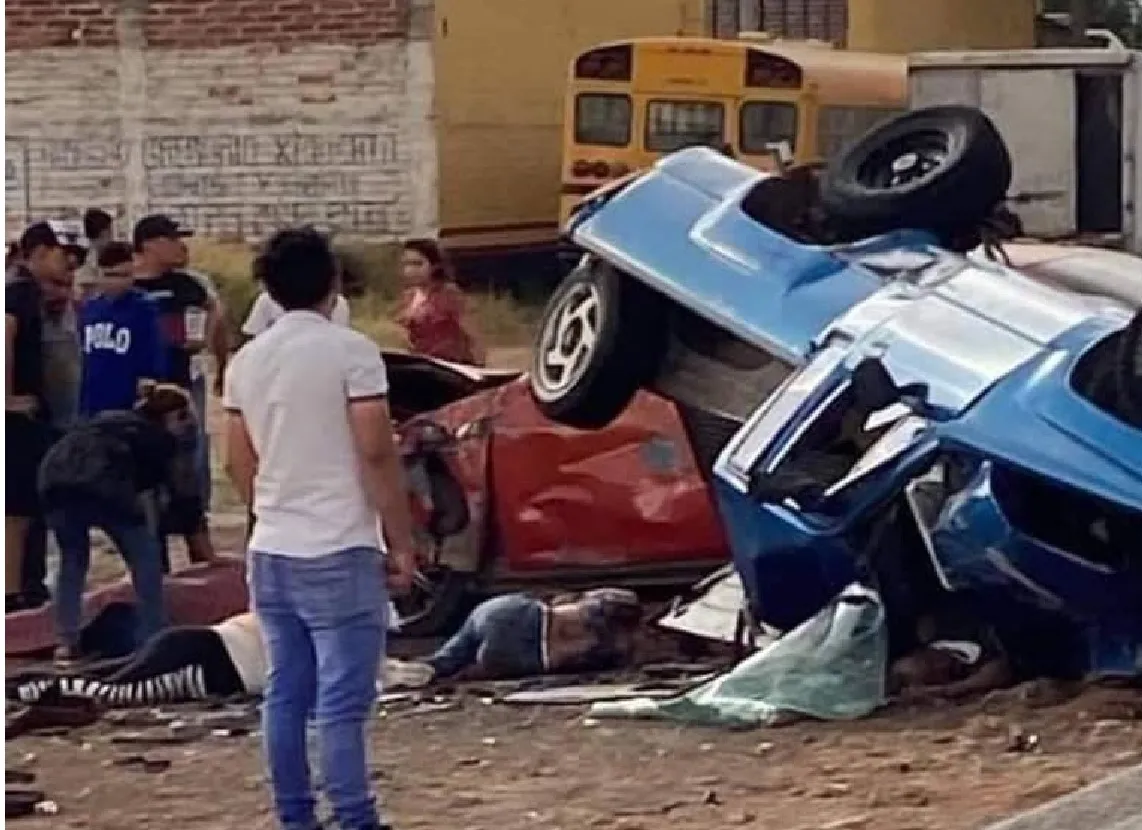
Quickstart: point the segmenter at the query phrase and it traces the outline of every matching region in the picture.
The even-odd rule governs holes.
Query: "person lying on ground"
[[[939,699],[956,700],[1006,687],[1013,683],[1014,677],[1007,659],[1001,654],[985,655],[976,649],[978,644],[946,641],[926,645],[894,662],[890,674],[890,690],[901,702],[915,702]]]
[[[178,626],[165,629],[152,636],[136,653],[117,659],[100,661],[79,672],[66,675],[38,672],[21,673],[6,680],[6,696],[8,700],[25,704],[57,704],[76,699],[90,700],[109,707],[136,707],[193,702],[201,700],[262,695],[266,686],[268,662],[261,628],[254,612],[243,612],[211,626]],[[118,609],[109,608],[105,617],[133,617],[133,606],[120,605]],[[390,631],[400,626],[394,611],[389,608]],[[388,664],[399,665],[396,661],[382,661],[387,675]]]
[[[628,664],[633,656],[634,637],[643,616],[638,596],[628,590],[603,588],[546,602],[524,593],[507,594],[484,601],[473,610],[457,633],[420,664],[425,668],[421,680],[422,684],[459,677],[486,679],[508,679],[562,672],[609,670]]]
[[[918,621],[917,632],[920,647],[895,661],[889,669],[889,692],[903,701],[957,700],[1010,687],[1017,683],[1041,677],[1072,678],[1081,674],[1082,667],[1067,664],[1067,654],[1078,653],[1067,645],[1068,638],[1076,636],[1074,629],[1049,616],[1039,616],[1029,612],[1019,615],[1015,623],[997,624],[976,613],[966,601],[951,599]]]
[[[56,588],[57,660],[65,663],[78,658],[78,637],[83,596],[90,559],[90,529],[98,527],[108,534],[127,564],[140,605],[139,642],[143,642],[163,626],[163,570],[153,509],[156,493],[167,490],[188,499],[196,490],[193,459],[197,426],[188,393],[175,385],[146,383],[140,390],[140,397],[133,410],[104,412],[75,426],[48,451],[39,469],[38,484],[40,499],[60,548],[60,566]]]
[[[382,673],[384,685],[418,687],[468,670],[469,676],[499,679],[556,671],[602,670],[624,665],[633,651],[632,638],[641,618],[641,607],[632,591],[599,589],[577,596],[558,597],[549,604],[523,594],[512,594],[485,601],[474,611],[459,634],[425,662],[384,659]],[[7,699],[26,704],[53,703],[80,698],[115,707],[148,706],[236,696],[255,696],[264,693],[268,665],[262,634],[254,613],[244,612],[213,626],[182,626],[166,629],[151,637],[133,656],[101,662],[73,675],[22,673],[6,681]],[[390,610],[390,629],[399,627],[395,613]]]

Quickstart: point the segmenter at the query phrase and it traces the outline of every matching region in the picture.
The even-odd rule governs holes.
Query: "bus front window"
[[[796,149],[797,129],[797,110],[795,104],[782,102],[749,102],[742,106],[740,112],[740,139],[739,146],[743,154],[765,155],[784,143],[791,153]]]
[[[632,107],[631,100],[627,95],[606,93],[582,93],[575,98],[575,143],[583,145],[626,147],[630,144],[632,127]]]
[[[725,113],[722,104],[716,102],[698,101],[676,101],[656,100],[649,102],[647,112],[645,149],[652,152],[669,153],[685,147],[698,146],[722,147],[725,143],[724,130]]]

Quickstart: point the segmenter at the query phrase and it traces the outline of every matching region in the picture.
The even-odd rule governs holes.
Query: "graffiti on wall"
[[[403,184],[398,173],[395,134],[355,133],[315,134],[159,135],[145,138],[142,159],[146,170],[148,201],[152,210],[160,210],[206,234],[259,238],[286,224],[311,224],[330,230],[370,236],[392,236],[401,233],[406,223],[400,207]]]
[[[91,205],[109,209],[115,215],[122,214],[125,150],[117,139],[96,137],[74,138],[46,138],[7,136],[5,142],[6,187],[5,206],[5,225],[9,237],[18,234],[21,227],[29,221],[41,218],[75,216]]]
[[[6,240],[14,239],[19,235],[21,228],[26,222],[28,213],[27,162],[26,147],[24,141],[11,137],[5,137],[5,168],[6,178],[5,201],[5,224]]]
[[[160,134],[144,136],[137,153],[116,138],[6,138],[6,224],[9,230],[31,219],[74,214],[94,204],[125,216],[127,165],[132,162],[145,185],[145,203],[135,209],[168,214],[202,234],[258,239],[287,224],[311,224],[327,230],[377,237],[402,235],[408,227],[407,186],[398,158],[396,134],[364,132],[315,133],[266,133],[219,135]]]

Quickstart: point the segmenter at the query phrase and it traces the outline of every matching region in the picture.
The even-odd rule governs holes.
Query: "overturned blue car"
[[[1018,220],[1002,207],[1012,172],[1007,150],[990,120],[974,109],[945,107],[916,111],[874,129],[826,168],[765,175],[707,148],[685,149],[591,197],[573,218],[567,233],[585,256],[548,303],[529,372],[533,396],[548,417],[585,429],[614,419],[639,387],[648,387],[704,414],[693,422],[693,443],[709,467],[720,512],[754,618],[786,631],[809,618],[854,580],[877,587],[888,611],[891,651],[901,655],[924,640],[924,619],[949,604],[986,624],[1037,673],[1142,675],[1142,312],[1142,261],[1118,254],[1135,286],[1094,279],[1078,253],[1066,273],[1015,267],[1006,257],[1003,240],[1018,232]]]

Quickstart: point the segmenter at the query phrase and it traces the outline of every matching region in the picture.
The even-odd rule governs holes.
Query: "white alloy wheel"
[[[561,299],[557,306],[546,313],[537,348],[538,352],[532,384],[534,394],[539,400],[549,403],[560,399],[580,381],[588,370],[599,344],[604,311],[602,293],[599,286],[592,281],[585,281],[574,285]]]

